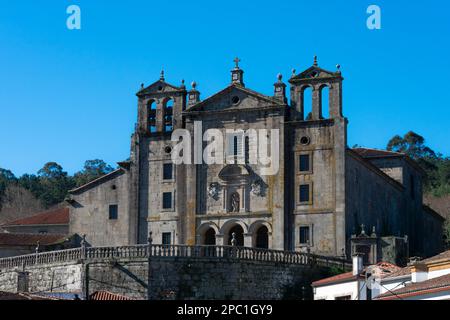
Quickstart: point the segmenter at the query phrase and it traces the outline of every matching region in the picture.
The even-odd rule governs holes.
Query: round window
[[[170,154],[172,151],[172,147],[170,146],[166,146],[165,149],[164,148],[166,154]]]
[[[302,145],[309,145],[310,143],[310,138],[306,136],[302,137],[300,141]]]
[[[239,103],[240,102],[240,98],[238,96],[234,96],[233,98],[232,96],[232,103],[235,105]]]

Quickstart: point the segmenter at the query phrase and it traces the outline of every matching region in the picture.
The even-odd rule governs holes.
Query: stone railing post
[[[148,254],[149,258],[151,256],[152,244],[153,243],[152,232],[149,232],[149,235],[147,241],[148,250]]]
[[[81,260],[86,260],[86,234],[83,234],[82,237],[81,244],[80,242],[81,248]]]
[[[40,248],[40,241],[37,241],[37,244],[35,250],[35,264],[38,264],[38,260]]]
[[[307,259],[306,263],[308,264],[311,264],[312,263],[311,254],[311,249],[308,245],[307,250]]]

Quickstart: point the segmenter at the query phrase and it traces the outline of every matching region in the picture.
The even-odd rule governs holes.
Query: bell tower
[[[170,84],[165,81],[165,76],[164,71],[161,71],[160,79],[146,88],[142,86],[141,90],[137,93],[139,99],[138,112],[138,129],[140,133],[151,135],[169,133],[178,128],[182,128],[182,113],[186,108],[186,88],[183,80],[179,87]]]
[[[313,65],[299,74],[294,71],[290,79],[291,106],[288,118],[288,131],[286,135],[289,141],[288,162],[286,176],[291,177],[285,190],[291,190],[289,195],[288,224],[290,229],[290,248],[299,251],[311,250],[315,254],[338,256],[346,249],[345,224],[345,159],[347,143],[347,119],[344,118],[342,110],[342,86],[343,78],[338,64],[336,72],[327,71],[319,67],[317,57],[315,56]],[[306,89],[311,91],[311,101],[306,100]],[[324,104],[325,97],[325,89],[328,89],[328,105]],[[308,103],[311,107],[311,112],[305,108]]]
[[[329,107],[329,117],[332,119],[339,118],[343,118],[342,105],[342,84],[343,80],[340,69],[340,65],[337,65],[337,71],[333,72],[327,71],[319,67],[317,57],[315,57],[313,66],[296,76],[295,69],[289,82],[291,85],[291,105],[292,107],[291,120],[308,120],[308,114],[305,114],[305,92],[308,88],[312,90],[312,112],[309,120],[324,120],[323,111],[324,107]],[[323,106],[323,92],[325,88],[329,89],[329,106]]]

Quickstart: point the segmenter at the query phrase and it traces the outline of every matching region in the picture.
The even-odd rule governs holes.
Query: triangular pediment
[[[266,96],[257,92],[236,84],[232,84],[223,90],[200,102],[186,110],[186,112],[203,111],[221,111],[223,110],[238,111],[259,108],[263,108],[280,106],[284,106],[285,104],[279,100],[269,96]]]
[[[158,80],[152,84],[140,90],[137,94],[139,96],[151,95],[156,94],[164,93],[177,92],[183,91],[186,89],[179,87],[175,86],[168,83],[163,80]]]
[[[290,82],[297,80],[314,79],[318,78],[316,79],[333,78],[340,77],[340,73],[338,72],[334,72],[328,71],[317,66],[313,66],[295,76],[290,79]]]

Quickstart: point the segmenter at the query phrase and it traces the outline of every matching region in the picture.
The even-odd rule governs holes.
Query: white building
[[[353,257],[353,271],[351,272],[318,281],[313,283],[314,293],[315,300],[446,300],[450,299],[450,250],[439,255],[422,261],[417,261],[405,268],[400,268],[388,263],[382,263],[364,268],[362,265],[362,258],[358,256]]]

